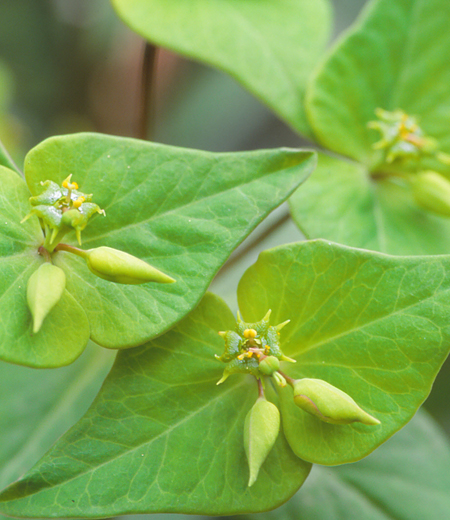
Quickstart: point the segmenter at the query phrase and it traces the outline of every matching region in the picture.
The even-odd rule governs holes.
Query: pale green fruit
[[[307,412],[317,417],[327,423],[344,425],[356,422],[360,422],[367,425],[377,425],[381,422],[364,411],[363,411],[349,395],[325,381],[318,379],[304,379],[295,381],[294,386],[294,398],[295,404]]]
[[[248,413],[245,420],[244,431],[244,446],[249,466],[250,474],[248,486],[252,486],[256,480],[260,469],[272,448],[277,438],[280,427],[280,414],[278,408],[272,403],[268,401],[263,397],[259,397],[254,405]]]
[[[275,372],[279,370],[280,368],[280,363],[279,359],[274,356],[268,356],[263,359],[259,364],[259,369],[262,374],[270,376]]]
[[[412,190],[415,201],[418,205],[427,210],[445,217],[450,217],[450,182],[444,177],[438,173],[433,171],[425,171],[414,175],[412,182]]]
[[[33,318],[33,333],[37,333],[40,329],[44,320],[49,313],[58,302],[62,295],[65,288],[65,274],[62,269],[49,263],[44,263],[30,276],[27,287],[27,302]]]
[[[173,283],[175,280],[147,263],[127,253],[107,247],[103,246],[98,248],[86,251],[85,259],[90,270],[93,274],[109,281],[124,284],[140,284],[149,282],[166,283]]]

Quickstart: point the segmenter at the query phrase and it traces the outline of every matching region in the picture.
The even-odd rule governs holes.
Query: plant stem
[[[283,372],[279,370],[278,371],[278,372],[286,381],[289,385],[293,387],[295,382],[295,380],[287,375]]]
[[[259,398],[265,398],[264,390],[263,385],[261,379],[257,379],[258,388]]]
[[[88,254],[87,251],[78,248],[70,245],[68,244],[60,243],[55,247],[55,251],[65,251],[74,254],[83,258],[85,260]]]
[[[66,235],[69,230],[68,228],[64,227],[60,229],[54,239],[52,241],[52,234],[53,234],[51,230],[47,228],[47,232],[44,243],[43,247],[50,253],[52,253],[57,245],[58,245],[61,239]]]
[[[146,140],[152,132],[149,132],[149,122],[153,121],[153,114],[154,108],[152,103],[155,84],[155,79],[157,47],[147,42],[146,41],[144,48],[142,62],[141,75],[140,98],[139,104],[140,108],[138,117],[136,134],[139,139]]]
[[[52,263],[51,256],[47,249],[45,247],[41,246],[40,246],[38,250],[39,254],[44,257],[45,261],[51,263]]]

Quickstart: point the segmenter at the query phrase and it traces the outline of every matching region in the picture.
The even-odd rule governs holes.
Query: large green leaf
[[[293,499],[283,506],[273,512],[247,516],[242,520],[328,520],[426,520],[447,518],[450,507],[450,475],[448,470],[450,463],[450,450],[448,440],[434,422],[424,413],[418,413],[408,425],[395,435],[374,453],[358,463],[329,469],[318,466],[314,467],[306,483]]]
[[[114,358],[114,353],[91,344],[82,357],[69,367],[53,370],[37,370],[0,363],[0,488],[4,487],[19,477],[34,464],[61,435],[81,417],[93,400]]]
[[[450,44],[450,3],[446,0],[374,0],[363,13],[361,18],[341,40],[318,71],[310,85],[306,97],[306,107],[310,122],[318,141],[332,150],[355,159],[359,163],[346,163],[334,158],[321,157],[317,175],[312,179],[306,194],[297,193],[291,203],[293,218],[309,238],[323,238],[359,247],[366,247],[392,254],[414,255],[444,253],[448,252],[450,221],[421,210],[413,200],[409,186],[394,178],[371,178],[371,172],[386,168],[380,151],[375,151],[372,146],[380,137],[379,133],[366,127],[369,121],[376,119],[375,109],[380,108],[391,111],[400,109],[419,118],[419,122],[425,133],[437,139],[442,150],[450,152],[450,133],[448,124],[450,112],[450,63],[448,59]],[[449,175],[448,167],[435,160],[427,159],[425,166]],[[402,165],[388,165],[387,169],[400,170]]]
[[[450,219],[443,218],[421,209],[415,202],[409,189],[388,179],[375,181],[371,179],[367,168],[362,164],[320,154],[317,168],[304,186],[295,192],[289,201],[292,217],[308,238],[322,238],[347,245],[396,255],[443,254],[449,252],[450,238]]]
[[[449,115],[450,111],[450,92],[447,87],[450,82],[450,62],[447,57],[450,46],[450,3],[446,0],[375,0],[365,11],[360,20],[336,47],[317,74],[307,94],[307,111],[311,125],[318,140],[330,149],[359,160],[368,165],[374,160],[374,152],[371,147],[378,137],[376,133],[367,129],[367,123],[375,118],[374,110],[378,107],[388,110],[402,109],[406,112],[420,117],[420,124],[427,133],[438,139],[444,150],[450,151]]]
[[[117,12],[132,29],[154,43],[216,67],[232,75],[297,130],[310,135],[303,108],[303,99],[306,83],[312,70],[323,50],[329,36],[330,20],[330,8],[327,0],[252,0],[131,0],[111,0]]]
[[[0,171],[3,189],[0,199],[0,260],[3,266],[0,290],[2,321],[0,328],[0,359],[36,367],[54,367],[70,363],[81,353],[90,337],[103,346],[114,348],[135,346],[163,333],[193,309],[206,290],[210,281],[233,250],[268,213],[287,198],[312,170],[316,161],[311,151],[279,150],[225,154],[214,154],[95,134],[80,134],[49,139],[36,147],[26,156],[26,179],[32,195],[42,192],[41,182],[51,180],[61,184],[70,172],[84,193],[94,193],[94,201],[106,210],[106,217],[96,216],[83,232],[83,246],[87,249],[103,245],[113,247],[147,260],[176,279],[176,284],[122,285],[103,280],[90,272],[82,259],[64,251],[53,253],[52,261],[65,271],[67,282],[63,297],[50,313],[38,334],[32,334],[31,315],[26,302],[27,280],[44,260],[37,252],[44,239],[36,216],[19,223],[30,210],[29,199],[30,193],[22,179],[3,167]],[[64,242],[77,245],[74,232],[64,237]]]
[[[298,362],[285,368],[290,377],[322,379],[346,392],[365,410],[382,422],[379,426],[327,424],[294,405],[292,387],[279,388],[283,424],[286,436],[294,452],[302,459],[327,465],[339,464],[357,460],[368,454],[409,421],[429,393],[434,379],[450,348],[449,302],[450,294],[450,256],[420,257],[392,257],[317,241],[282,246],[262,253],[254,266],[250,267],[241,280],[238,290],[239,305],[245,320],[251,322],[261,319],[270,308],[274,324],[291,319],[281,335],[283,352]]]
[[[178,512],[208,514],[233,514],[251,511],[263,511],[283,503],[301,486],[311,466],[295,457],[281,431],[275,446],[262,467],[257,482],[248,488],[248,467],[244,452],[243,433],[245,416],[259,396],[255,379],[249,376],[230,378],[224,385],[216,386],[224,366],[213,357],[223,351],[223,341],[216,331],[234,327],[234,319],[228,307],[216,296],[207,294],[198,307],[172,330],[143,347],[120,352],[115,365],[90,410],[23,479],[14,484],[0,496],[0,511],[9,515],[48,517],[101,517],[127,513],[158,512]]]
[[[145,260],[176,279],[174,284],[148,284],[129,286],[108,282],[93,275],[86,267],[84,260],[69,253],[60,252],[55,255],[55,263],[66,271],[67,289],[82,305],[89,318],[92,339],[104,347],[119,348],[138,345],[168,330],[198,303],[213,277],[234,249],[265,216],[288,197],[313,169],[315,162],[312,152],[282,149],[230,154],[215,154],[96,134],[79,134],[48,139],[28,153],[25,163],[26,178],[32,194],[40,192],[40,182],[49,179],[60,184],[70,172],[84,193],[94,193],[94,201],[106,211],[106,217],[95,216],[83,233],[83,247],[87,249],[103,245],[119,249]],[[63,240],[77,244],[73,233]]]
[[[29,211],[28,199],[29,195],[25,182],[15,172],[0,166],[0,181],[2,188],[0,194],[0,264],[1,268],[0,289],[1,318],[0,323],[0,359],[19,364],[48,367],[67,365],[76,359],[84,349],[89,338],[89,325],[84,310],[66,289],[58,305],[53,309],[38,334],[32,334],[32,320],[26,298],[27,283],[30,276],[45,260],[38,254],[38,249],[44,240],[37,218],[32,218],[20,225],[21,220]]]

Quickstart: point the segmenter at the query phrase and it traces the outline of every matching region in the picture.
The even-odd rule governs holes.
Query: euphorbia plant
[[[219,385],[224,364],[215,357],[224,353],[223,331],[236,329],[235,317],[220,298],[208,293],[197,309],[171,331],[141,347],[122,351],[90,410],[25,477],[0,496],[2,513],[21,516],[99,517],[119,514],[166,511],[208,514],[225,514],[265,510],[281,504],[297,490],[309,473],[311,462],[331,465],[360,460],[406,423],[413,415],[428,394],[434,378],[449,349],[447,303],[450,286],[450,258],[442,257],[394,258],[319,241],[285,246],[266,252],[244,275],[237,290],[243,319],[252,324],[270,307],[273,324],[292,319],[279,333],[283,353],[297,363],[281,361],[281,371],[291,378],[321,380],[345,393],[376,420],[333,425],[295,405],[293,388],[271,383],[273,377],[262,375],[265,398],[280,410],[282,427],[257,474],[251,457],[252,483],[245,453],[246,418],[259,397],[257,379],[238,370]],[[419,283],[426,275],[428,284]]]
[[[415,203],[410,182],[402,180],[404,165],[402,161],[386,162],[385,151],[374,146],[380,139],[379,132],[370,127],[379,109],[393,113],[398,110],[415,119],[424,133],[443,155],[450,153],[450,137],[448,120],[450,68],[448,59],[450,7],[446,0],[374,0],[369,3],[360,18],[325,57],[323,48],[328,32],[327,2],[283,1],[235,2],[231,0],[213,4],[199,0],[186,4],[179,0],[112,0],[116,10],[130,27],[151,41],[226,71],[254,93],[300,134],[316,142],[321,148],[318,167],[306,186],[290,199],[291,215],[308,238],[324,238],[354,246],[395,254],[443,254],[448,252],[447,244],[450,240],[450,221]],[[238,33],[239,45],[221,46],[222,39],[217,38],[217,47],[209,44],[209,32],[197,30],[206,18],[210,32],[221,35]],[[450,174],[449,162],[430,157],[420,166],[448,178]],[[182,31],[175,29],[182,16],[185,20]],[[281,23],[280,18],[302,22]],[[423,171],[413,165],[413,171]],[[236,30],[236,19],[241,22]],[[255,57],[246,61],[246,55]]]
[[[0,494],[0,512],[23,517],[102,517],[130,513],[176,512],[224,515],[270,510],[286,501],[306,480],[312,464],[335,465],[358,461],[378,447],[411,419],[426,397],[450,347],[447,303],[450,291],[450,256],[393,257],[323,241],[290,244],[264,252],[240,280],[238,319],[218,296],[205,292],[211,279],[238,243],[275,207],[288,197],[314,168],[311,152],[284,150],[214,155],[91,133],[49,139],[30,152],[25,163],[26,188],[6,154],[1,155],[5,182],[0,232],[16,241],[0,241],[11,294],[0,354],[4,360],[40,367],[68,364],[79,355],[90,337],[100,345],[122,350],[90,409],[24,477]],[[118,11],[130,25],[149,39],[227,70],[244,83],[296,129],[353,161],[321,151],[318,170],[290,201],[295,218],[308,234],[398,254],[443,252],[448,229],[448,145],[441,112],[447,100],[439,82],[429,82],[429,103],[411,103],[410,75],[430,61],[430,70],[449,72],[443,53],[448,39],[440,24],[450,16],[442,1],[377,0],[359,24],[309,80],[327,36],[327,2],[290,1],[220,2],[165,0],[113,1]],[[31,307],[42,309],[41,298],[49,273],[32,283],[35,300],[26,304],[26,283],[37,266],[63,271],[68,284],[55,284],[58,296],[32,326]],[[140,285],[125,286],[137,274],[116,270],[131,260],[155,265],[161,281],[177,280],[175,284],[154,285],[139,274]],[[368,57],[373,34],[385,46],[390,66],[380,76]],[[87,227],[82,210],[92,203],[92,213],[106,209],[106,217],[95,216]],[[236,48],[221,45],[231,26],[239,41]],[[430,34],[416,23],[416,12],[435,29]],[[419,61],[417,41],[434,59]],[[372,230],[389,214],[386,233]],[[418,447],[426,444],[414,428]],[[399,48],[407,58],[398,63]],[[16,475],[11,469],[5,485]]]
[[[279,150],[220,155],[186,150],[132,140],[92,134],[50,138],[28,153],[25,166],[26,184],[17,173],[2,167],[1,172],[3,186],[0,229],[3,237],[0,253],[4,260],[3,281],[5,311],[2,316],[4,326],[0,338],[0,359],[34,367],[56,367],[72,362],[84,349],[89,338],[107,348],[128,348],[164,332],[193,308],[206,289],[210,280],[234,248],[269,211],[281,203],[311,171],[315,161],[310,152]],[[70,211],[60,215],[55,233],[48,223],[45,236],[35,212],[42,218],[46,211],[56,212],[54,205],[42,205],[43,186],[58,191],[67,176],[68,169],[86,194],[95,193],[95,213],[99,207],[106,211],[106,217],[95,217],[83,231],[83,247],[92,252],[87,259],[90,271],[84,259],[87,253],[77,249],[76,227],[66,234],[69,228],[62,221]],[[125,252],[149,263],[174,278],[177,283],[161,284],[124,285],[104,279],[92,274],[92,268],[98,274],[102,258],[112,253],[104,246]],[[64,272],[66,281],[61,298],[48,315],[38,333],[33,333],[32,317],[27,302],[27,284],[32,273],[49,260]],[[99,252],[102,257],[93,265],[92,251]],[[30,207],[30,194],[32,202],[40,203]],[[58,242],[62,232],[64,242]]]

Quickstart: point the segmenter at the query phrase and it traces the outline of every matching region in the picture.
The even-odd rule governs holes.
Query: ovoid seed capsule
[[[249,478],[248,487],[252,486],[256,480],[260,469],[276,441],[280,427],[280,414],[278,408],[272,403],[268,401],[263,397],[259,397],[254,405],[247,414],[244,426],[244,446],[248,461],[250,474]]]
[[[88,267],[92,273],[106,280],[123,284],[140,284],[149,282],[166,283],[175,283],[174,279],[155,268],[149,264],[127,253],[104,246],[86,251],[86,260]]]
[[[414,175],[412,178],[412,190],[415,201],[418,205],[427,210],[445,217],[450,217],[450,182],[444,177],[437,172],[429,171],[425,171]]]
[[[259,369],[262,374],[271,376],[272,374],[280,369],[280,361],[274,356],[268,356],[263,359],[259,364]]]
[[[27,287],[27,302],[33,318],[33,333],[37,333],[40,329],[45,318],[53,308],[59,301],[65,288],[65,274],[62,269],[49,263],[44,263],[30,276]]]
[[[344,425],[356,422],[360,422],[367,425],[377,425],[381,422],[364,411],[363,411],[349,395],[325,381],[318,379],[305,379],[297,380],[294,384],[294,398],[295,404],[307,412],[317,417],[327,423]]]

